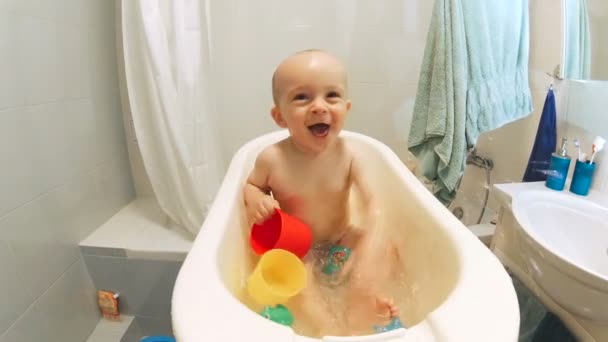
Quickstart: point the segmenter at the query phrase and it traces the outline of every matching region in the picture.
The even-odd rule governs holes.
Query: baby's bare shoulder
[[[355,178],[360,175],[363,161],[362,151],[354,146],[345,141],[344,146],[344,150],[345,150],[344,154],[348,161],[349,168],[349,172],[350,176]]]
[[[272,144],[264,148],[258,155],[256,160],[256,164],[258,163],[264,165],[270,165],[274,164],[278,162],[280,158],[282,148],[280,147],[281,142],[277,142],[279,143]]]
[[[342,155],[345,160],[350,164],[357,159],[359,159],[358,155],[358,151],[355,147],[348,143],[349,142],[341,138],[341,143]]]

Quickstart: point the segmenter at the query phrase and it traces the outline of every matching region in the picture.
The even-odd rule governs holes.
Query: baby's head
[[[320,50],[306,50],[290,56],[281,62],[275,71],[272,80],[272,85],[274,105],[270,113],[278,126],[288,129],[292,139],[297,148],[308,153],[320,153],[334,142],[342,129],[346,115],[350,109],[351,103],[347,96],[346,74],[344,66],[335,56]]]

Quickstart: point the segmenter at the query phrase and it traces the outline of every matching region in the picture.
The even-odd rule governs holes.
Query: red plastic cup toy
[[[311,247],[312,241],[312,233],[309,227],[299,220],[285,213],[279,209],[276,209],[275,213],[267,220],[260,225],[254,224],[251,230],[250,240],[252,248],[256,254],[261,255],[272,249],[283,249],[291,252],[300,258],[304,257]]]

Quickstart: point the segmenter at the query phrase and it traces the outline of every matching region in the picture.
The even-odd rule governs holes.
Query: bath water
[[[371,320],[364,328],[346,326],[347,316],[353,316],[348,307],[357,307],[358,303],[349,303],[346,297],[346,291],[349,280],[341,284],[337,284],[329,277],[321,272],[327,257],[325,253],[315,253],[310,253],[317,263],[314,268],[315,276],[321,284],[319,303],[312,303],[323,309],[323,313],[328,321],[319,326],[314,322],[299,314],[300,310],[298,300],[293,298],[285,304],[294,315],[293,329],[297,334],[312,337],[351,335],[365,335],[374,333],[374,324],[384,326],[390,321],[389,317],[370,313]],[[415,299],[416,286],[408,277],[403,267],[398,267],[398,271],[394,273],[390,280],[383,284],[375,284],[381,291],[381,296],[393,299],[400,312],[399,317],[406,327],[414,320],[414,315],[417,311]],[[260,313],[265,307],[258,304],[248,295],[245,287],[247,278],[251,272],[244,272],[240,276],[240,289],[236,292],[239,298],[250,310]],[[247,260],[247,264],[254,265],[258,257],[252,254],[247,255],[252,260]]]

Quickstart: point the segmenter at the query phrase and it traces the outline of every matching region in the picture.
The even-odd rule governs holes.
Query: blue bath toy
[[[395,330],[401,328],[405,328],[405,327],[397,316],[390,321],[387,325],[383,326],[374,325],[374,329],[375,333],[381,333],[390,331]]]
[[[141,339],[140,342],[176,342],[175,338],[174,338],[170,336],[149,336]]]
[[[329,255],[325,265],[322,270],[326,275],[332,275],[340,271],[343,267],[345,263],[351,255],[352,251],[351,249],[343,246],[336,245],[329,248]]]
[[[268,306],[264,307],[264,308],[260,314],[266,318],[271,320],[277,323],[287,326],[292,326],[294,319],[292,313],[283,305],[279,304],[274,307]]]

